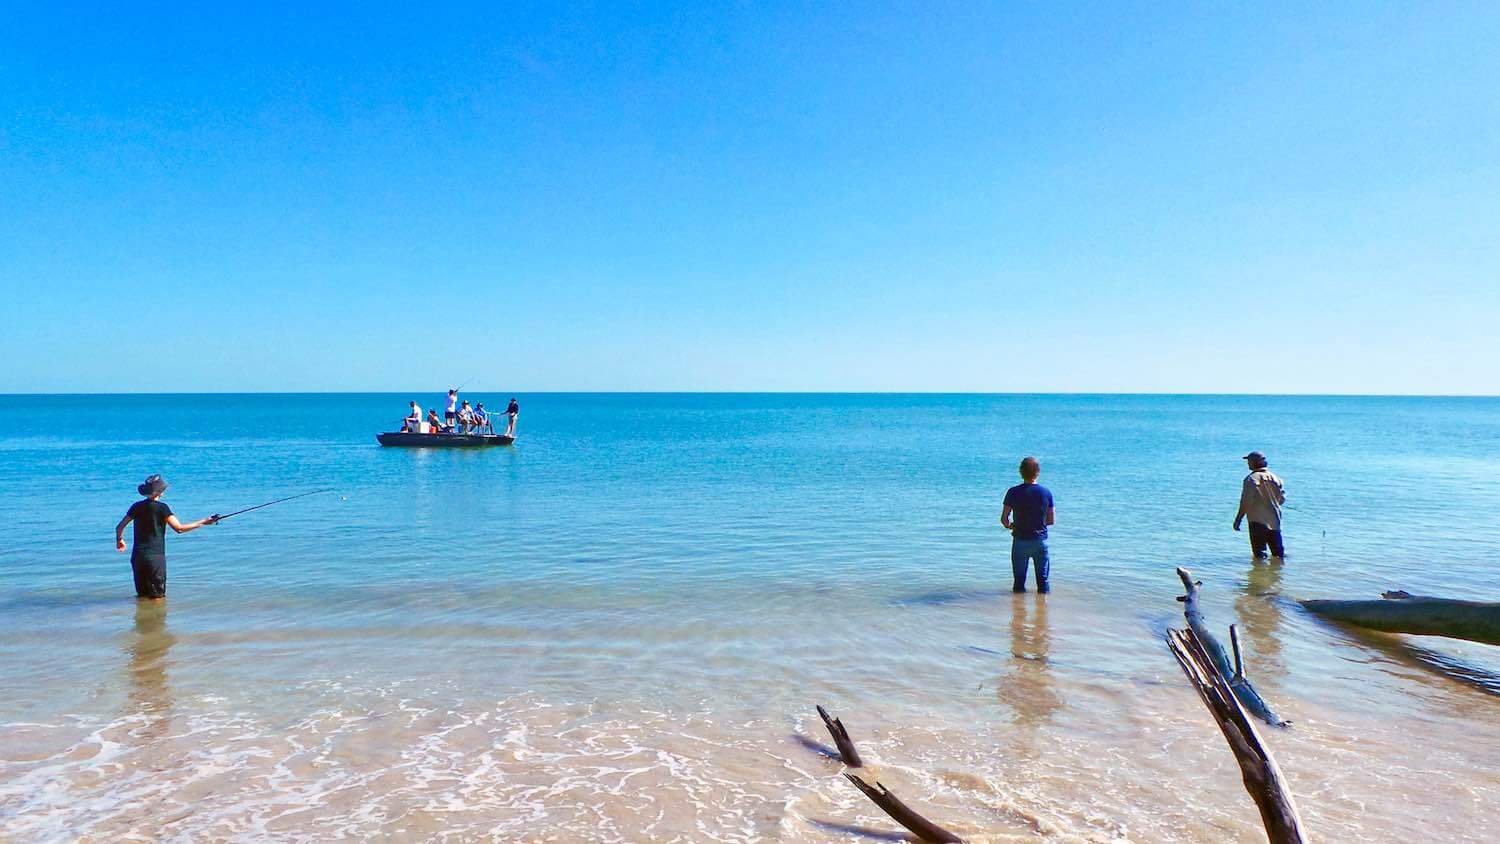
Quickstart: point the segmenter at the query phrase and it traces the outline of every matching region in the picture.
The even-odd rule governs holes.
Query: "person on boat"
[[[468,401],[464,399],[458,411],[458,421],[463,433],[470,433],[473,427],[473,411]]]
[[[447,401],[444,417],[445,423],[451,431],[457,423],[458,419],[457,411],[458,393],[457,388],[448,390]]]
[[[220,518],[217,514],[189,523],[180,522],[168,505],[160,500],[169,485],[159,474],[153,474],[138,486],[138,492],[145,497],[132,505],[116,527],[116,550],[122,552],[127,549],[123,534],[127,525],[134,523],[134,539],[131,551],[131,562],[137,596],[142,599],[161,600],[165,598],[166,581],[165,532],[168,527],[178,533],[187,533],[204,526],[216,524]]]
[[[1239,507],[1233,525],[1235,531],[1240,531],[1242,520],[1249,519],[1249,539],[1255,559],[1266,559],[1268,548],[1271,558],[1284,559],[1285,553],[1281,529],[1282,506],[1286,501],[1283,480],[1269,470],[1266,456],[1261,451],[1253,451],[1243,456],[1250,471],[1243,481]]]
[[[402,429],[402,433],[416,433],[420,431],[420,425],[422,421],[422,410],[415,400],[410,402],[410,412],[404,420],[404,424]]]
[[[429,427],[429,433],[436,434],[443,432],[443,426],[438,417],[435,409],[430,409],[426,420]]]
[[[1055,508],[1052,493],[1037,482],[1041,470],[1039,460],[1029,455],[1020,462],[1019,471],[1023,482],[1010,488],[1006,493],[1001,518],[1002,525],[1013,533],[1011,556],[1013,574],[1013,593],[1024,593],[1029,562],[1035,566],[1038,594],[1050,592],[1050,564],[1048,544],[1048,526],[1055,524]]]
[[[510,400],[506,410],[506,415],[508,418],[507,427],[504,435],[510,437],[514,437],[515,433],[516,423],[519,412],[519,404],[513,396]]]
[[[489,428],[489,421],[487,413],[484,408],[484,404],[480,402],[475,407],[473,414],[475,429],[481,433],[485,433]]]

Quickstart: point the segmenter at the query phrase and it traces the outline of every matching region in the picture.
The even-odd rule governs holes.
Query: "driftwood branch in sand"
[[[1271,844],[1298,844],[1307,840],[1297,808],[1274,759],[1265,747],[1225,675],[1219,668],[1210,652],[1194,631],[1173,629],[1168,632],[1169,647],[1222,732],[1240,767],[1244,786],[1258,806]]]
[[[846,772],[845,777],[896,821],[916,835],[921,841],[936,844],[962,844],[962,839],[945,829],[929,821],[908,807],[882,784],[877,781],[873,787],[855,774]]]
[[[1178,567],[1176,571],[1183,583],[1186,594],[1176,599],[1184,603],[1184,614],[1189,627],[1198,639],[1211,662],[1226,681],[1229,687],[1250,712],[1272,726],[1285,727],[1291,723],[1276,715],[1250,682],[1244,671],[1244,663],[1235,626],[1229,627],[1234,655],[1233,667],[1222,646],[1208,629],[1198,603],[1200,583],[1193,580],[1191,572],[1183,567]]]
[[[925,819],[907,806],[878,781],[873,787],[855,774],[845,772],[845,776],[858,788],[890,816],[925,842],[936,842],[940,844],[961,843],[961,838]],[[816,709],[832,736],[844,763],[850,768],[861,767],[863,763],[841,719],[833,717],[819,704]]]
[[[840,719],[832,718],[821,705],[817,705],[816,709],[831,734],[842,760],[847,767],[856,768],[861,767],[863,763],[853,743]]]
[[[1309,611],[1324,618],[1383,632],[1440,636],[1500,646],[1500,603],[1493,603],[1410,595],[1399,591],[1384,593],[1384,600],[1304,600],[1300,602]]]

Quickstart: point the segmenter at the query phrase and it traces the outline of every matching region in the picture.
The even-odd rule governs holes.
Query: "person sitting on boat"
[[[443,432],[442,421],[438,418],[436,409],[429,409],[427,419],[428,433],[438,434]]]
[[[481,433],[485,433],[489,428],[489,420],[482,401],[476,405],[473,414],[475,429]]]
[[[464,399],[458,411],[458,421],[461,431],[466,434],[470,433],[474,425],[473,412],[468,401]]]
[[[410,401],[410,411],[403,424],[402,433],[415,433],[419,432],[422,419],[422,411],[419,405],[414,401]]]

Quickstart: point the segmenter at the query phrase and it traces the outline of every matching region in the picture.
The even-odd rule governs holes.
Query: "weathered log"
[[[832,718],[821,705],[816,705],[817,711],[832,736],[841,758],[845,765],[854,768],[861,767],[863,763],[853,743],[840,719]]]
[[[1308,610],[1324,618],[1383,632],[1440,636],[1500,646],[1500,603],[1482,602],[1410,595],[1404,592],[1385,592],[1382,600],[1304,600],[1300,602]]]
[[[1222,732],[1240,767],[1245,788],[1256,803],[1271,844],[1298,844],[1307,840],[1295,802],[1274,759],[1266,748],[1226,676],[1220,670],[1209,650],[1193,630],[1172,630],[1168,632],[1169,647]]]
[[[1177,567],[1176,572],[1182,581],[1186,594],[1176,599],[1184,604],[1184,614],[1190,628],[1196,633],[1219,672],[1225,676],[1230,676],[1232,672],[1228,657],[1215,637],[1209,632],[1203,615],[1198,606],[1198,595],[1201,582],[1193,581],[1191,572],[1183,567]]]
[[[845,777],[895,820],[918,837],[921,841],[936,844],[962,844],[962,839],[953,833],[929,821],[908,807],[882,784],[877,782],[872,786],[856,775],[846,772]]]
[[[1201,583],[1193,580],[1191,572],[1183,567],[1178,567],[1176,571],[1183,583],[1186,594],[1176,599],[1184,603],[1184,615],[1190,628],[1202,645],[1205,652],[1238,698],[1249,711],[1271,725],[1281,727],[1289,726],[1291,722],[1279,717],[1253,686],[1245,674],[1243,656],[1240,649],[1237,632],[1234,626],[1229,627],[1234,651],[1234,663],[1232,667],[1222,646],[1208,629],[1202,613],[1198,606],[1198,594]]]

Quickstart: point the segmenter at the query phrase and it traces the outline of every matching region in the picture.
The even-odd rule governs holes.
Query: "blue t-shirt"
[[[1005,495],[1004,504],[1013,510],[1013,538],[1023,540],[1046,539],[1048,535],[1045,515],[1054,507],[1053,497],[1048,489],[1038,484],[1024,483],[1010,488]]]

